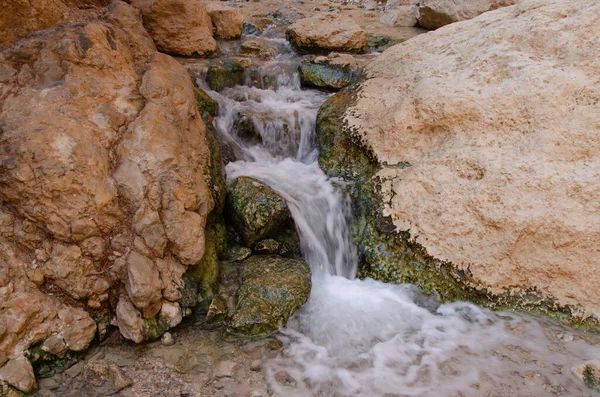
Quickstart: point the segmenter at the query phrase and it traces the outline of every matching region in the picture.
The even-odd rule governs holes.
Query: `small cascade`
[[[465,302],[442,304],[422,294],[415,286],[386,284],[372,280],[356,280],[357,258],[349,227],[350,205],[342,190],[344,182],[327,177],[318,166],[315,133],[315,120],[319,107],[330,95],[319,91],[301,89],[296,71],[300,59],[287,52],[246,76],[246,85],[228,88],[218,93],[209,90],[200,76],[197,83],[220,103],[220,113],[214,122],[219,133],[239,149],[240,159],[226,166],[228,182],[245,174],[265,182],[287,201],[300,236],[303,255],[313,272],[313,286],[310,299],[289,322],[287,328],[281,331],[285,347],[283,353],[267,366],[268,381],[275,395],[288,397],[325,396],[581,396],[596,393],[587,389],[569,372],[571,367],[585,360],[600,357],[600,348],[587,344],[584,340],[556,341],[556,329],[525,316],[493,312]]]

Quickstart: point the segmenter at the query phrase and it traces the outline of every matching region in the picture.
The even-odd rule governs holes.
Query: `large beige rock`
[[[477,18],[417,37],[389,49],[366,68],[366,80],[360,85],[355,103],[344,113],[348,131],[353,131],[383,167],[376,175],[382,182],[383,213],[390,216],[398,230],[406,232],[431,255],[471,275],[477,288],[486,288],[489,295],[530,290],[563,306],[570,306],[576,315],[600,317],[599,263],[600,215],[600,94],[598,90],[600,71],[600,33],[597,17],[600,13],[600,4],[595,0],[566,1],[558,0],[524,0],[517,5],[487,13]]]
[[[0,0],[0,47],[5,46],[20,38],[28,35],[36,31],[44,29],[67,20],[68,14],[68,8],[59,0]]]
[[[211,19],[213,25],[215,29],[215,35],[224,39],[233,39],[238,38],[241,36],[244,19],[243,15],[238,10],[231,7],[223,6],[217,3],[207,3],[206,7]]]
[[[348,17],[330,13],[324,13],[307,18],[301,19],[292,24],[286,31],[286,37],[296,49],[305,52],[324,52],[335,51],[357,53],[361,53],[367,51],[367,35],[358,24]]]
[[[422,0],[419,5],[419,25],[427,29],[436,29],[449,24],[474,18],[483,13],[503,7],[514,5],[520,0]]]
[[[419,12],[418,6],[414,5],[407,5],[405,6],[399,6],[393,9],[386,9],[380,20],[381,23],[391,26],[402,27],[411,27],[416,25]]]
[[[201,0],[132,0],[131,4],[143,12],[143,24],[154,40],[159,50],[166,53],[185,56],[200,55],[210,55],[216,52],[216,42],[213,37],[213,27],[205,6]]]
[[[151,38],[142,27],[141,11],[119,1],[108,8],[104,20],[82,24],[60,25],[20,40],[0,52],[0,228],[0,366],[19,357],[31,346],[40,342],[44,350],[58,356],[85,349],[96,335],[96,324],[86,310],[94,311],[95,318],[113,318],[111,305],[116,304],[116,323],[124,336],[139,343],[181,320],[182,275],[189,265],[200,263],[205,251],[204,230],[207,216],[215,204],[208,188],[210,159],[205,127],[198,112],[191,79],[183,67],[171,57],[157,52]]]

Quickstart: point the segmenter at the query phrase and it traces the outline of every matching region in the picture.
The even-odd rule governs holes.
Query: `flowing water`
[[[342,193],[344,182],[329,178],[318,168],[315,138],[315,121],[318,108],[329,95],[318,91],[301,89],[296,71],[299,59],[288,51],[262,67],[259,74],[271,77],[268,89],[262,84],[233,87],[219,93],[208,90],[201,76],[198,82],[220,105],[220,115],[214,122],[221,138],[227,140],[241,159],[226,165],[228,182],[242,175],[252,176],[266,183],[287,200],[301,239],[303,254],[313,273],[313,286],[310,299],[281,332],[285,347],[281,355],[267,366],[268,382],[275,395],[282,396],[579,396],[595,395],[570,373],[570,368],[586,360],[600,358],[600,348],[588,342],[585,335],[576,335],[525,316],[508,313],[495,313],[468,303],[460,302],[440,305],[423,296],[414,286],[385,284],[377,281],[356,279],[357,259],[348,225],[350,215],[348,198]],[[244,118],[251,121],[253,132],[242,131],[236,122]]]

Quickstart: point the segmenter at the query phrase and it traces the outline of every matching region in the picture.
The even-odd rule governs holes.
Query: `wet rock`
[[[260,34],[261,32],[257,25],[247,21],[244,21],[242,25],[242,35],[251,36],[249,35],[255,36]]]
[[[228,259],[232,261],[241,261],[247,258],[252,254],[252,250],[246,247],[242,247],[236,246],[238,247],[232,247],[229,251],[228,255]]]
[[[86,389],[91,396],[102,397],[109,396],[116,393],[125,388],[132,385],[133,381],[115,364],[111,364],[104,361],[94,360],[86,363],[82,371],[82,375],[85,383]]]
[[[304,261],[270,255],[255,255],[242,262],[239,276],[240,280],[240,287],[237,297],[235,312],[228,326],[234,332],[249,335],[254,335],[272,332],[284,326],[287,320],[309,297],[311,286],[311,277],[310,270]]]
[[[275,254],[286,257],[300,258],[301,256],[299,238],[292,221],[276,237],[257,241],[252,248],[252,251],[257,254]]]
[[[212,124],[212,118],[218,116],[219,112],[219,104],[203,90],[199,88],[194,88],[194,92],[200,114],[206,120],[208,125]]]
[[[215,29],[215,36],[225,39],[235,39],[240,37],[242,33],[242,28],[244,20],[243,15],[237,10],[233,8],[221,5],[217,3],[206,3],[207,10],[210,16],[213,25]]]
[[[36,31],[41,30],[66,21],[68,17],[68,8],[59,0],[17,0],[13,1],[6,1],[2,3],[0,11],[0,47],[6,46],[20,38],[28,35]]]
[[[244,84],[244,69],[238,62],[230,61],[222,61],[209,67],[206,78],[207,83],[211,90],[216,91],[221,91],[226,88]]]
[[[358,69],[356,61],[351,55],[333,53],[326,57],[322,56],[318,57],[311,61],[303,61],[299,67],[300,80],[303,86],[322,88],[333,90],[338,90],[349,85],[357,76]]]
[[[275,233],[283,226],[290,216],[290,212],[285,200],[269,187],[263,183],[251,177],[242,176],[237,179],[231,187],[230,195],[228,200],[229,212],[231,219],[237,230],[241,235],[245,244],[250,247],[257,241]]]
[[[520,0],[422,0],[419,6],[419,16],[418,21],[420,26],[424,28],[433,30],[449,24],[474,18],[483,13],[491,10],[516,4]]]
[[[19,357],[8,361],[5,365],[0,368],[0,381],[4,381],[15,388],[23,392],[28,393],[37,387],[37,386],[33,370],[30,361],[23,357]]]
[[[216,42],[213,37],[213,26],[209,15],[203,2],[199,1],[173,0],[133,0],[131,4],[142,11],[144,27],[148,30],[159,50],[166,53],[186,56],[199,55],[213,55],[217,49]]]
[[[241,44],[240,51],[242,54],[247,55],[257,56],[261,58],[270,58],[275,56],[279,54],[278,49],[261,41],[255,40],[249,40]]]
[[[579,379],[589,388],[593,390],[600,391],[600,360],[590,360],[578,366],[572,368],[571,372]]]
[[[245,143],[249,145],[256,145],[262,143],[262,137],[253,119],[252,115],[244,112],[238,112],[233,119],[233,123],[232,130],[235,134],[238,137]]]
[[[318,53],[334,51],[357,53],[364,53],[367,49],[367,34],[350,18],[334,14],[318,14],[318,15],[300,20],[291,25],[286,31],[286,36],[295,49],[301,52]]]
[[[368,34],[368,47],[370,51],[382,52],[386,49],[397,43],[398,42],[386,36],[372,34]]]

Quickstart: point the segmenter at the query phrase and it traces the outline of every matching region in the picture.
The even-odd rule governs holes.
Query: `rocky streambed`
[[[593,135],[597,104],[593,91],[595,63],[588,58],[597,44],[591,31],[597,7],[591,0],[578,5],[530,0],[457,24],[451,24],[512,3],[482,1],[476,6],[430,1],[370,5],[363,2],[275,7],[270,3],[228,4],[165,1],[78,5],[61,4],[62,18],[85,23],[60,25],[19,40],[1,51],[0,168],[0,298],[0,394],[13,396],[36,389],[37,395],[212,396],[364,396],[595,395],[600,375],[594,268],[596,141]],[[528,47],[518,45],[529,22],[536,33],[565,38],[547,47],[539,34],[528,36]],[[396,42],[418,35],[417,20],[425,27],[450,26],[381,52]],[[557,99],[549,104],[534,98],[542,94]],[[181,7],[182,13],[170,14],[169,2]],[[500,60],[494,43],[505,46]]]

